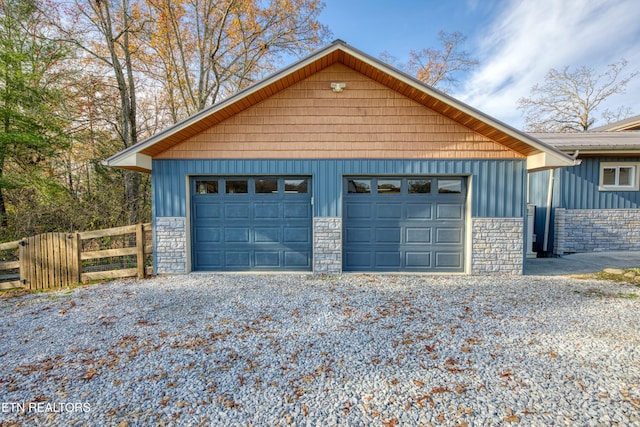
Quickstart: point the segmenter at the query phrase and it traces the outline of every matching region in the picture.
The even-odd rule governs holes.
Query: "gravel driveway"
[[[445,425],[640,425],[640,299],[632,298],[640,289],[626,284],[538,276],[502,277],[375,275],[348,275],[337,277],[294,275],[189,275],[138,281],[122,281],[0,301],[0,425],[112,426],[157,425],[187,426],[204,425],[390,426]]]

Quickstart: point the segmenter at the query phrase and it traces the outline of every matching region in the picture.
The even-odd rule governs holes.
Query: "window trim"
[[[599,191],[640,191],[640,163],[636,162],[601,162],[599,170]],[[604,169],[616,168],[616,180],[619,179],[619,172],[620,168],[632,168],[632,185],[603,185],[604,175]]]

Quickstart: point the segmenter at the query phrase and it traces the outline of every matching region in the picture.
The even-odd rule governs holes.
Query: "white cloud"
[[[480,66],[465,82],[464,87],[454,96],[481,110],[518,128],[522,127],[523,121],[520,113],[516,108],[518,99],[528,95],[532,86],[542,81],[550,68],[577,67],[585,65],[599,71],[623,57],[630,61],[629,69],[640,69],[640,9],[635,0],[621,0],[613,2],[609,0],[513,0],[503,3],[504,7],[496,16],[490,25],[482,29],[468,42],[476,44],[475,56],[480,60]],[[614,99],[612,108],[623,104],[631,107],[640,115],[640,77],[628,88],[627,96]]]

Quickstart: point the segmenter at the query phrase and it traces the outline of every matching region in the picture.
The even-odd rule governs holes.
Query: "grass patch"
[[[638,297],[638,295],[634,293],[626,293],[620,292],[615,295],[617,298],[630,299],[637,299]]]

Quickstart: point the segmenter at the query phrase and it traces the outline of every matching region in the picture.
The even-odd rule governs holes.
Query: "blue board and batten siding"
[[[523,218],[525,209],[524,198],[526,186],[526,160],[480,160],[476,159],[462,160],[378,160],[329,160],[153,160],[152,184],[153,188],[153,217],[186,217],[188,200],[187,189],[189,176],[202,175],[244,175],[311,176],[313,184],[313,217],[342,217],[342,194],[343,176],[356,175],[413,175],[462,175],[470,177],[471,199],[471,217],[504,218]]]
[[[590,157],[582,159],[581,165],[555,170],[549,240],[547,252],[553,252],[555,208],[571,209],[635,209],[640,208],[640,191],[599,191],[600,173],[600,166],[602,162],[640,162],[640,157]],[[543,243],[547,205],[547,199],[550,171],[542,171],[530,174],[529,181],[529,203],[536,206],[535,233],[537,237],[536,250],[543,251]]]

